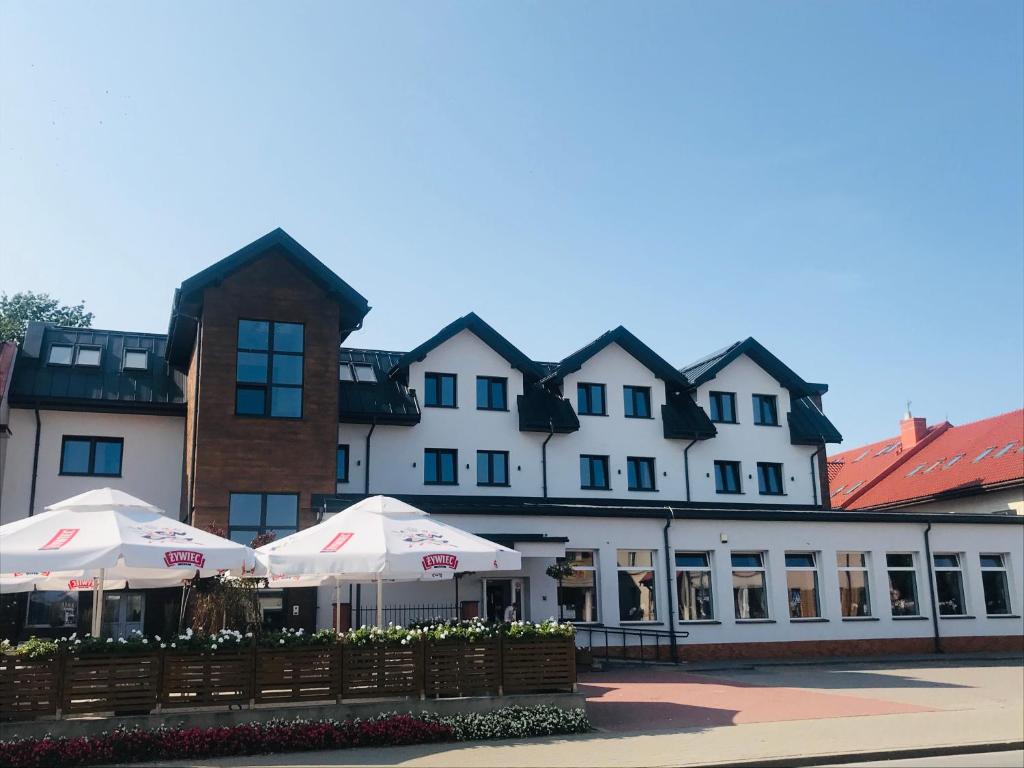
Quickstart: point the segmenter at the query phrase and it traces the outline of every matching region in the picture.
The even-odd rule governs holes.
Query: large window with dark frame
[[[757,425],[770,426],[779,426],[778,413],[777,397],[773,395],[753,394],[753,400],[754,422]]]
[[[428,485],[458,485],[458,451],[454,449],[448,449],[426,448],[424,452],[424,483]]]
[[[64,435],[62,441],[60,467],[59,474],[67,476],[88,476],[121,477],[124,438],[106,437],[74,436]]]
[[[676,552],[675,557],[678,609],[678,618],[679,622],[698,621],[714,621],[714,609],[712,587],[712,574],[710,552]]]
[[[758,462],[757,467],[759,491],[760,495],[784,495],[783,482],[783,468],[781,463]]]
[[[735,393],[715,391],[709,392],[710,420],[717,423],[737,423],[735,401]]]
[[[855,552],[841,551],[836,553],[841,615],[846,618],[872,617],[868,555],[866,552]]]
[[[456,374],[431,372],[426,372],[424,379],[424,403],[425,407],[446,408],[457,408],[457,389],[456,385],[457,379]]]
[[[738,494],[742,492],[741,488],[740,473],[740,463],[736,461],[718,460],[714,462],[715,482],[716,492],[722,494]]]
[[[581,489],[594,490],[610,490],[608,469],[609,457],[598,455],[580,455],[580,475]]]
[[[336,468],[336,481],[339,483],[345,483],[349,482],[349,445],[345,444],[341,444],[337,446]]]
[[[505,451],[477,450],[477,486],[509,486],[509,453]]]
[[[605,391],[605,385],[593,383],[577,383],[577,415],[607,415]]]
[[[934,553],[933,558],[933,563],[937,597],[940,616],[953,616],[966,615],[966,605],[961,557],[959,553]]]
[[[477,384],[477,410],[485,410],[508,411],[507,391],[508,378],[479,376],[476,380]]]
[[[236,360],[236,415],[261,416],[277,418],[302,418],[303,412],[304,325],[297,323],[242,319],[238,324]]]
[[[765,562],[763,552],[732,552],[731,557],[734,610],[736,619],[742,621],[765,620],[769,619],[769,611],[767,591]]]
[[[296,531],[298,527],[298,493],[231,493],[229,499],[229,537],[232,541],[247,545],[258,536],[265,533],[273,533],[278,540]]]
[[[1011,614],[1011,605],[1006,563],[1006,554],[991,554],[981,553],[980,560],[982,583],[987,616],[998,616]]]
[[[653,622],[657,620],[656,607],[656,550],[623,550],[617,551],[617,565],[619,612],[620,622]]]
[[[655,459],[648,457],[627,457],[627,469],[628,491],[656,491],[655,478]]]
[[[597,592],[597,572],[596,563],[597,553],[592,550],[567,550],[564,558],[558,558],[559,564],[569,564],[573,570],[572,574],[561,579],[558,586],[559,615],[562,620],[578,623],[591,623],[599,621],[599,604]]]
[[[651,389],[648,387],[632,386],[628,385],[624,387],[624,415],[628,418],[651,418]]]
[[[802,619],[821,618],[818,578],[817,558],[815,552],[785,552],[785,561],[787,584],[787,596],[790,619]]]
[[[890,602],[892,616],[919,616],[920,614],[914,553],[909,552],[899,553],[886,553],[886,563],[890,590]]]

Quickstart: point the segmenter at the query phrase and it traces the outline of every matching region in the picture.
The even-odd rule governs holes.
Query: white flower
[[[161,643],[160,646],[163,650],[164,649],[167,647],[167,644],[165,643]]]
[[[285,640],[283,637],[279,642],[280,645],[284,645],[285,644]]]
[[[113,638],[107,638],[106,642],[108,643],[112,643],[113,642]]]
[[[159,635],[155,635],[154,638],[157,642],[159,642],[161,641],[161,637]]]
[[[148,639],[144,638],[142,638],[142,643],[144,644],[148,644]]]
[[[172,642],[171,645],[172,648],[176,648],[176,643]]]

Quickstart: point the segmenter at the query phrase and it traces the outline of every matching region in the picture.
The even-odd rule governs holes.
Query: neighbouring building
[[[110,485],[149,500],[173,515],[247,543],[264,531],[287,536],[371,493],[397,496],[459,527],[514,547],[525,556],[518,573],[467,574],[452,581],[387,585],[387,618],[402,620],[439,614],[501,616],[510,605],[519,618],[535,620],[560,615],[579,624],[581,644],[609,630],[613,643],[677,641],[683,658],[870,653],[1020,647],[1024,517],[917,510],[833,509],[826,446],[842,439],[822,408],[828,386],[805,380],[751,337],[687,365],[669,362],[620,325],[558,361],[536,361],[474,313],[462,316],[407,352],[351,347],[370,309],[367,300],[283,231],[277,230],[184,281],[174,293],[167,335],[30,325],[10,378],[7,452],[2,469],[1,522],[11,522],[88,488]],[[82,624],[91,607],[86,593],[37,593],[3,598],[0,634],[58,633]],[[156,631],[177,622],[179,590],[127,591],[108,596],[106,622],[121,629]],[[312,628],[332,624],[334,587],[269,589],[261,597],[267,624]],[[374,592],[347,583],[341,591],[343,623],[366,620]],[[576,568],[559,586],[545,571],[560,558]]]
[[[934,513],[944,512],[1009,514],[1024,515],[1024,408],[959,426],[945,422],[929,426],[925,419],[908,414],[900,423],[898,435],[834,455],[827,462],[832,506],[849,510],[900,510]]]

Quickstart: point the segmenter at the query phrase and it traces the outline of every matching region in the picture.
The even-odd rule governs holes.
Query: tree
[[[94,316],[92,312],[86,312],[84,302],[73,305],[64,305],[47,293],[17,292],[9,297],[6,293],[0,293],[0,341],[14,341],[19,343],[23,340],[29,321],[41,321],[64,326],[86,328],[90,327]]]

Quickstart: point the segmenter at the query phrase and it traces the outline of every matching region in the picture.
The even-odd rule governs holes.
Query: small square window
[[[639,457],[627,457],[627,469],[628,491],[655,491],[655,458]]]
[[[774,395],[753,394],[754,423],[758,425],[771,426],[779,426],[777,399]]]
[[[148,369],[148,352],[145,350],[126,350],[124,354],[123,368],[126,370],[144,370]]]
[[[426,407],[457,408],[456,385],[456,374],[427,372],[424,379],[425,390],[424,397],[424,403]]]
[[[355,363],[353,366],[355,374],[355,380],[359,382],[365,382],[372,383],[377,382],[377,377],[374,369],[372,365]]]
[[[507,379],[500,377],[488,377],[480,376],[476,378],[477,388],[477,410],[496,410],[503,411],[507,410]]]
[[[784,495],[783,482],[783,469],[782,464],[777,463],[757,462],[759,493],[763,495]]]
[[[77,350],[75,364],[79,366],[95,367],[99,367],[101,358],[101,350],[99,347],[85,346],[80,346]]]
[[[735,393],[713,391],[709,393],[710,414],[710,421],[717,423],[736,423]]]
[[[650,387],[624,386],[624,415],[629,418],[651,418],[651,392]]]
[[[55,344],[50,347],[48,359],[48,363],[52,365],[72,365],[73,347],[69,345],[59,345]]]
[[[737,494],[741,493],[740,470],[740,463],[735,461],[714,461],[716,493],[725,493]]]
[[[339,363],[339,380],[349,382],[356,381],[353,372],[351,363]]]
[[[581,488],[593,490],[609,490],[608,456],[588,455],[580,455],[580,468]]]
[[[435,449],[427,448],[424,453],[424,483],[428,485],[458,485],[458,454],[456,449]]]
[[[578,415],[597,415],[602,416],[607,415],[605,403],[605,384],[582,383],[577,384],[577,411]]]

